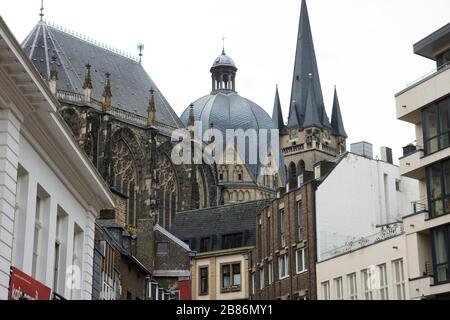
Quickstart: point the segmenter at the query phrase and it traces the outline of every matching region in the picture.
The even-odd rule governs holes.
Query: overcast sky
[[[272,115],[275,86],[278,83],[285,120],[287,121],[301,0],[126,0],[79,0],[75,1],[45,0],[45,19],[66,27],[129,53],[137,54],[136,44],[140,42],[145,44],[143,65],[179,116],[191,102],[210,93],[211,83],[209,70],[214,60],[221,52],[223,34],[226,38],[225,51],[233,58],[239,69],[236,86],[239,94],[257,103]],[[393,147],[395,159],[401,155],[401,147],[415,140],[414,127],[396,120],[394,94],[419,77],[433,70],[434,62],[412,54],[412,45],[449,22],[450,0],[441,0],[307,0],[326,109],[330,118],[334,84],[337,87],[349,143],[365,140],[375,145],[375,154],[379,154],[379,147],[385,145]],[[39,19],[40,0],[0,0],[0,14],[21,43]]]

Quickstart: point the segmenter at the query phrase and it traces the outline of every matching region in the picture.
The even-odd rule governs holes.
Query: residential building
[[[196,251],[196,255],[191,261],[191,287],[193,300],[240,300],[249,298],[249,253],[255,245],[256,237],[255,219],[257,214],[270,203],[270,200],[259,200],[236,204],[226,205],[219,207],[182,212],[177,215],[171,230],[174,235],[188,244],[191,250]]]
[[[341,253],[342,249],[349,243],[356,243],[360,238],[379,233],[383,227],[394,223],[401,222],[402,216],[408,213],[411,209],[411,202],[419,196],[419,189],[417,181],[400,175],[399,167],[387,161],[392,159],[389,148],[381,148],[388,151],[383,153],[390,156],[379,160],[373,159],[373,150],[372,145],[366,142],[351,144],[352,152],[348,152],[333,160],[320,162],[314,166],[315,176],[318,182],[316,193],[316,223],[318,262],[323,261]]]
[[[251,280],[251,299],[258,300],[289,300],[316,299],[315,263],[316,259],[315,228],[315,181],[310,179],[298,188],[291,191],[283,189],[279,192],[279,196],[258,214],[256,218],[256,247],[251,251],[249,276]]]
[[[349,244],[343,248],[342,253],[317,263],[316,269],[317,283],[317,300],[408,300],[410,291],[407,276],[406,242],[402,223],[397,223],[375,234],[360,238],[355,246]]]
[[[50,291],[54,299],[92,299],[93,259],[95,219],[100,209],[113,209],[115,205],[109,189],[76,142],[59,114],[59,104],[2,19],[0,20],[0,134],[0,299],[50,299]]]
[[[414,125],[416,134],[416,141],[404,148],[404,155],[400,160],[400,171],[403,176],[418,179],[420,187],[420,194],[415,200],[409,214],[403,217],[407,243],[408,275],[411,299],[450,299],[450,208],[448,200],[448,181],[450,177],[450,145],[448,137],[450,106],[450,23],[414,44],[414,53],[421,56],[435,61],[436,69],[431,73],[410,85],[396,95],[396,110],[398,119]]]

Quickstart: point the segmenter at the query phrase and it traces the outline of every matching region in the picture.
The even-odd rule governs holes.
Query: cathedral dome
[[[236,66],[232,58],[225,54],[225,51],[222,51],[222,54],[216,58],[213,64],[212,68],[214,68],[220,66],[230,66],[236,68]]]
[[[257,104],[247,99],[242,97],[235,92],[230,90],[220,90],[210,94],[199,99],[193,103],[194,119],[202,123],[203,132],[209,129],[211,125],[225,134],[227,129],[244,129],[242,130],[254,129],[257,131],[260,129],[273,129],[273,124],[269,115]],[[187,126],[189,118],[189,107],[181,115],[182,122]]]

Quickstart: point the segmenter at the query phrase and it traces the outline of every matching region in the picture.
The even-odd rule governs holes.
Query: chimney
[[[364,142],[359,142],[351,144],[351,152],[358,155],[365,157],[369,159],[373,159],[373,145],[370,143],[363,141]]]
[[[388,147],[384,146],[380,149],[381,156],[381,160],[388,163],[393,164],[393,162],[392,149]]]

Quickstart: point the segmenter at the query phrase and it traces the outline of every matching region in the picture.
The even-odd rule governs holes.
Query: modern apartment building
[[[420,197],[413,203],[411,214],[403,217],[407,246],[408,272],[410,295],[411,299],[450,298],[450,143],[450,23],[414,44],[414,53],[436,62],[436,69],[430,74],[420,79],[396,95],[396,110],[398,119],[415,125],[416,141],[404,148],[404,155],[400,160],[400,171],[403,176],[417,179],[420,184]]]

